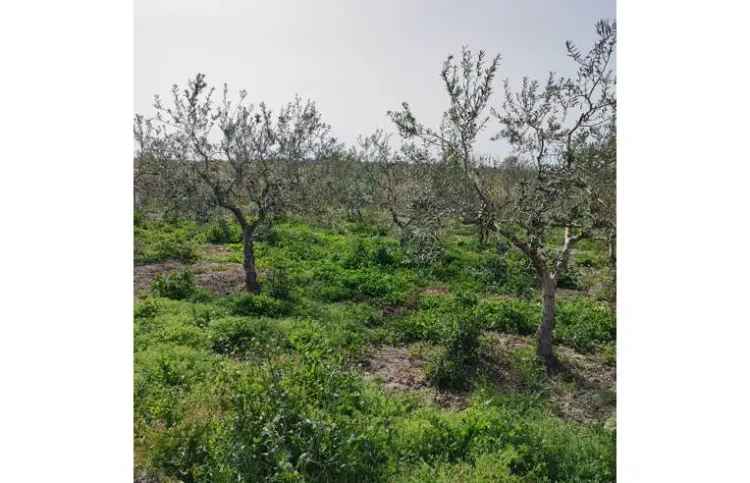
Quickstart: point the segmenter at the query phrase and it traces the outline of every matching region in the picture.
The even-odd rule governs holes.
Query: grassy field
[[[449,231],[441,257],[429,266],[420,266],[392,235],[375,224],[340,222],[322,227],[288,219],[263,232],[256,250],[263,292],[260,296],[242,295],[242,254],[238,228],[229,224],[199,225],[192,223],[135,220],[135,431],[136,477],[139,481],[498,482],[615,481],[615,318],[610,306],[583,288],[586,278],[606,268],[606,251],[594,241],[580,245],[574,255],[573,272],[559,301],[555,334],[564,370],[549,377],[535,358],[533,335],[542,312],[533,274],[524,257],[510,248],[480,247],[469,227],[455,226]]]

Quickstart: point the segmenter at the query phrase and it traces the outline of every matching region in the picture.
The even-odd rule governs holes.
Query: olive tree
[[[509,194],[506,206],[499,207],[504,221],[498,224],[498,230],[526,253],[533,263],[542,284],[543,318],[538,331],[538,353],[550,368],[556,364],[552,348],[557,284],[567,268],[572,249],[580,240],[593,237],[597,231],[606,231],[614,237],[615,160],[613,151],[616,108],[615,83],[612,67],[616,44],[616,24],[601,20],[596,26],[598,38],[589,52],[582,53],[570,42],[566,43],[567,54],[577,65],[576,77],[566,78],[550,75],[545,85],[524,78],[520,90],[515,92],[505,83],[505,100],[501,112],[494,111],[503,128],[501,134],[532,169],[533,175]],[[552,246],[554,230],[562,229],[564,234],[559,246]]]
[[[405,102],[401,111],[389,113],[404,138],[422,138],[449,153],[449,159],[462,168],[464,181],[471,185],[476,196],[468,209],[489,220],[495,231],[507,239],[530,259],[538,277],[542,292],[543,312],[537,332],[537,354],[550,369],[557,365],[552,346],[558,281],[567,269],[571,252],[578,241],[594,236],[595,230],[610,229],[615,225],[612,217],[614,160],[611,149],[599,149],[603,145],[613,146],[616,103],[611,65],[616,45],[616,28],[614,23],[599,21],[596,26],[598,38],[590,52],[582,53],[570,42],[566,43],[567,53],[577,66],[576,76],[568,79],[551,74],[544,85],[524,77],[520,91],[514,92],[505,81],[505,99],[501,109],[490,109],[494,77],[501,58],[497,56],[488,62],[482,50],[476,56],[465,48],[458,63],[449,55],[440,73],[450,100],[441,129],[433,130],[419,124]],[[474,145],[479,134],[494,116],[503,128],[498,136],[507,140],[514,149],[515,163],[524,166],[514,183],[499,183],[496,171],[488,168],[474,152]]]
[[[226,83],[220,100],[214,101],[215,88],[207,86],[204,74],[197,74],[182,91],[177,85],[173,86],[169,104],[156,95],[154,105],[156,117],[148,122],[147,130],[135,128],[140,149],[136,158],[150,160],[164,178],[176,183],[171,192],[186,196],[201,193],[206,194],[212,203],[232,214],[242,230],[246,290],[254,294],[260,291],[256,267],[254,244],[257,227],[270,223],[292,204],[303,200],[305,179],[302,175],[304,164],[326,156],[337,147],[335,139],[330,136],[330,127],[322,121],[322,117],[314,103],[296,98],[276,115],[262,102],[257,106],[246,103],[247,91],[241,90],[237,100],[231,99]],[[136,124],[144,125],[142,118],[136,117]]]
[[[475,146],[478,136],[485,128],[490,119],[488,108],[493,88],[493,82],[500,59],[499,54],[489,61],[484,50],[475,55],[465,46],[462,50],[461,59],[457,65],[453,56],[447,57],[440,74],[450,98],[450,106],[443,114],[442,120],[437,129],[430,128],[417,121],[407,102],[402,103],[401,111],[388,111],[388,115],[395,124],[400,135],[406,140],[419,139],[440,161],[441,178],[448,182],[440,191],[439,195],[443,202],[451,204],[453,213],[459,215],[465,223],[477,225],[479,238],[483,242],[493,221],[491,206],[477,189],[479,185],[475,180],[484,161],[475,153]]]
[[[354,157],[362,163],[369,175],[373,193],[373,205],[387,213],[393,226],[397,228],[402,245],[407,251],[412,262],[420,265],[429,264],[441,253],[439,236],[447,218],[453,214],[453,206],[446,197],[441,195],[448,180],[440,168],[428,145],[411,142],[405,143],[398,149],[394,149],[390,142],[390,135],[380,130],[370,135],[359,139],[358,146],[352,150]]]

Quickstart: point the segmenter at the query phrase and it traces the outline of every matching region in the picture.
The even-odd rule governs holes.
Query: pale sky
[[[337,138],[350,145],[359,134],[368,134],[380,127],[395,133],[385,111],[399,108],[403,100],[409,102],[417,119],[430,126],[436,126],[448,102],[439,75],[443,60],[466,44],[473,50],[485,49],[490,56],[500,52],[502,59],[496,79],[495,106],[501,106],[503,78],[516,84],[524,75],[544,80],[550,71],[569,75],[573,72],[572,61],[565,56],[564,40],[572,40],[584,51],[595,40],[594,23],[601,18],[615,18],[615,0],[480,0],[459,2],[443,0],[382,0],[376,1],[296,0],[253,1],[229,0],[135,0],[135,111],[150,116],[154,94],[167,96],[172,83],[183,84],[198,71],[206,74],[208,83],[220,87],[226,81],[232,91],[247,89],[250,103],[264,101],[275,110],[297,95],[315,100]],[[480,151],[502,157],[508,150],[504,143],[488,140],[500,128],[492,120],[479,145]]]

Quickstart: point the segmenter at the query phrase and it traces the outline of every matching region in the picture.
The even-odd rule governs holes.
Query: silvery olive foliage
[[[451,205],[451,211],[461,217],[463,221],[477,226],[480,239],[484,240],[494,221],[492,208],[481,195],[475,178],[489,163],[475,152],[476,139],[486,128],[491,118],[489,108],[495,75],[501,59],[499,55],[489,60],[485,51],[480,51],[475,55],[470,49],[463,47],[459,61],[453,55],[447,58],[441,71],[441,76],[449,98],[449,105],[438,128],[432,129],[417,121],[408,103],[404,102],[400,111],[389,111],[388,115],[396,126],[401,137],[412,142],[419,140],[441,162],[436,165],[440,179],[451,181],[441,186],[440,195],[445,204]],[[495,176],[490,171],[488,176]]]
[[[531,257],[540,272],[546,273],[557,280],[566,266],[570,252],[577,241],[594,236],[597,231],[614,229],[615,136],[616,99],[615,94],[615,79],[611,70],[616,44],[616,25],[602,20],[596,26],[598,39],[591,50],[584,54],[572,43],[566,43],[567,54],[578,66],[575,78],[565,78],[550,74],[545,84],[524,78],[518,91],[513,91],[509,82],[505,81],[505,97],[501,108],[492,111],[502,127],[499,135],[509,142],[528,173],[515,187],[492,201],[498,212],[498,230]],[[566,230],[562,246],[555,246],[550,243],[551,230],[556,228]]]
[[[226,83],[219,101],[214,100],[215,88],[207,86],[204,75],[200,74],[190,80],[186,89],[181,90],[175,85],[172,90],[172,99],[168,105],[157,96],[155,100],[156,118],[151,122],[159,125],[157,142],[171,144],[194,176],[186,181],[193,181],[209,188],[217,205],[232,212],[243,226],[270,220],[299,198],[304,184],[302,163],[323,158],[335,149],[336,143],[315,104],[297,97],[275,114],[262,102],[256,106],[246,102],[248,92],[241,90],[236,100],[232,100]]]

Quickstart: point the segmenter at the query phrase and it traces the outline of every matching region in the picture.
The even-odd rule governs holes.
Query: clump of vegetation
[[[257,295],[251,294],[238,294],[228,299],[229,305],[232,313],[237,315],[252,316],[281,317],[290,313],[290,305],[284,301],[272,297],[266,294],[262,293]]]
[[[485,328],[505,333],[521,335],[532,335],[537,328],[541,309],[540,304],[522,299],[502,299],[498,300],[483,301],[474,310],[475,315],[482,323]]]
[[[210,243],[217,244],[238,243],[242,241],[242,233],[239,225],[231,224],[224,218],[220,216],[214,223],[210,224],[206,232],[206,240]]]
[[[286,336],[277,326],[267,319],[251,319],[236,317],[226,317],[214,321],[210,324],[212,349],[219,354],[244,357],[251,355],[259,355],[271,353],[278,351],[289,345]]]
[[[406,262],[415,267],[431,267],[437,264],[444,255],[444,248],[442,244],[435,234],[423,229],[413,229],[405,232],[402,238],[402,245],[404,248]]]
[[[537,284],[536,275],[529,259],[517,250],[510,249],[506,243],[499,242],[495,253],[487,258],[482,265],[483,272],[481,275],[489,286],[501,293],[526,298],[532,297]]]
[[[358,268],[371,267],[386,268],[398,265],[400,256],[398,248],[394,243],[386,243],[381,239],[377,239],[373,242],[368,243],[363,238],[357,238],[346,257],[344,265],[349,268]]]
[[[583,268],[581,271],[581,288],[587,291],[590,296],[597,300],[607,302],[613,305],[616,300],[616,293],[615,272],[610,266],[607,266],[597,269],[590,267]]]
[[[281,300],[289,300],[291,296],[291,291],[292,287],[288,271],[283,268],[273,268],[268,271],[266,278],[265,289],[271,297]]]
[[[536,356],[532,347],[523,347],[511,351],[510,356],[512,368],[519,378],[520,384],[528,391],[535,394],[544,390],[544,384],[546,380],[546,374],[545,369],[540,360]]]
[[[231,381],[219,377],[224,390],[215,396],[203,396],[199,399],[208,416],[186,418],[154,435],[149,453],[149,465],[161,469],[165,475],[185,481],[355,481],[382,481],[386,467],[383,441],[377,435],[377,430],[367,426],[361,418],[364,407],[352,397],[362,393],[363,389],[359,383],[345,372],[318,361],[304,367],[304,371],[284,366],[264,364],[256,368],[240,370]],[[209,416],[221,406],[224,418]]]
[[[480,326],[474,318],[461,318],[456,321],[446,342],[446,347],[429,364],[427,370],[427,378],[439,388],[457,390],[467,389],[470,382],[470,376],[476,368],[479,358],[479,337],[481,333]]]
[[[196,243],[194,239],[198,227],[192,223],[184,223],[176,225],[164,223],[152,223],[142,220],[140,225],[135,226],[136,237],[135,250],[135,264],[157,263],[169,260],[174,260],[189,264],[195,262],[198,257]]]
[[[198,289],[195,284],[194,275],[188,270],[181,270],[181,271],[165,274],[158,274],[152,283],[151,288],[152,293],[158,296],[178,300],[188,299],[198,293]]]
[[[616,336],[616,327],[614,314],[609,306],[605,303],[593,301],[583,298],[578,298],[562,302],[557,307],[558,323],[556,330],[556,336],[561,342],[582,352],[591,352],[596,348],[609,343],[614,343]]]
[[[157,300],[150,298],[148,298],[143,300],[136,303],[134,307],[134,317],[137,319],[151,319],[155,317],[159,312],[160,306]]]
[[[475,370],[479,360],[481,327],[477,318],[472,315],[472,310],[477,304],[477,297],[463,292],[457,295],[449,304],[451,310],[447,324],[441,338],[445,345],[432,359],[428,365],[426,373],[428,379],[438,387],[444,389],[459,390],[468,389],[471,376]]]

